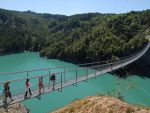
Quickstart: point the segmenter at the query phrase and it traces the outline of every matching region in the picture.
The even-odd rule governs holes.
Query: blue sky
[[[123,13],[128,12],[132,10],[137,11],[145,10],[146,9],[150,9],[150,0],[0,0],[0,8],[12,10],[23,11],[31,10],[35,12],[44,13],[58,14],[71,15],[75,14],[92,12],[109,13]]]

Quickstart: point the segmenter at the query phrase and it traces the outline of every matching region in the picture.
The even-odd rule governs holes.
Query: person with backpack
[[[56,77],[54,72],[51,77],[50,78],[50,79],[53,83],[53,91],[55,88],[54,89],[55,83]]]

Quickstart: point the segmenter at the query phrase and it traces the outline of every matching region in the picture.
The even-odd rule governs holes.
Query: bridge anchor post
[[[96,77],[96,68],[95,70],[95,79]]]
[[[64,66],[64,82],[66,82],[65,77],[66,68]]]
[[[62,92],[62,73],[61,76],[61,88],[60,92]]]
[[[88,67],[86,70],[86,81],[85,79],[86,83],[88,79]]]
[[[77,74],[78,74],[76,69],[76,87],[77,85]]]
[[[50,77],[51,79],[50,74],[50,68],[49,70],[49,83],[48,90],[50,87]]]
[[[27,77],[28,79],[29,72],[27,70]]]

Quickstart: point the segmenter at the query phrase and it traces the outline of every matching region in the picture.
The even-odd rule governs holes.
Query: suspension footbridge
[[[4,95],[0,97],[1,103],[0,101],[0,106],[4,105],[5,104],[11,104],[22,101],[25,99],[33,98],[34,97],[38,97],[40,100],[40,95],[51,92],[55,90],[63,91],[62,90],[63,88],[72,85],[78,85],[76,84],[82,81],[86,81],[91,78],[95,78],[100,75],[120,68],[132,63],[137,60],[145,54],[149,48],[150,44],[150,41],[142,50],[136,53],[126,57],[121,58],[118,60],[112,60],[106,61],[96,62],[81,64],[74,66],[67,66],[51,68],[40,69],[34,70],[22,71],[16,72],[0,73],[0,76],[4,78],[1,80],[0,81],[0,87],[3,88],[6,81],[9,81],[10,85],[10,93],[11,91],[13,101],[11,101],[3,102],[4,98],[3,99]],[[25,81],[28,79],[30,79],[30,83],[32,84],[31,89],[32,95],[27,98],[24,98],[25,92]],[[43,91],[39,93],[39,91],[38,82],[41,77],[43,78],[44,89]],[[55,85],[50,79],[54,72],[55,72],[55,78],[56,76]],[[39,72],[43,74],[38,74]],[[56,69],[57,71],[57,72],[55,71]],[[12,78],[13,75],[13,80]],[[11,79],[8,78],[10,77]]]

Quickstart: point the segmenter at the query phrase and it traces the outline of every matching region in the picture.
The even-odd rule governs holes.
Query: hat
[[[6,81],[6,84],[9,84],[10,82],[11,81]]]

